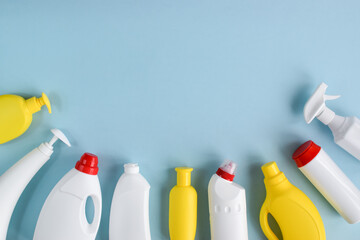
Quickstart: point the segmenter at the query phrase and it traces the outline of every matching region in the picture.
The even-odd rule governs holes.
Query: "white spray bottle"
[[[50,158],[53,153],[53,144],[59,139],[67,145],[70,146],[69,142],[65,135],[58,129],[51,129],[54,136],[49,143],[42,143],[41,145],[30,152],[9,169],[2,175],[0,177],[0,240],[5,240],[6,238],[8,228],[11,217],[18,200],[24,190],[33,177],[40,169]]]
[[[37,223],[33,240],[95,240],[100,223],[102,207],[102,200],[99,180],[97,175],[98,171],[98,159],[96,155],[86,152],[76,164],[75,168],[69,171],[56,185],[48,196],[42,209]],[[86,216],[86,202],[88,198],[92,199],[94,207],[94,215],[90,224]]]
[[[236,169],[236,164],[230,161],[223,162],[223,164],[212,177],[209,183],[208,189],[211,232],[211,240],[248,240],[247,218],[246,213],[246,204],[245,189],[241,186],[233,182],[235,169]]]
[[[149,195],[150,185],[146,180],[139,172],[139,168],[138,164],[124,164],[124,173],[120,178],[115,189],[112,201],[110,216],[109,231],[109,240],[116,240],[124,239],[132,240],[151,240],[149,220]]]
[[[305,121],[309,124],[315,117],[319,119],[324,124],[329,126],[333,134],[335,143],[336,143],[355,157],[360,161],[360,120],[355,117],[344,117],[336,115],[333,111],[328,108],[324,103],[328,100],[332,100],[336,99],[340,97],[339,95],[333,96],[325,95],[326,90],[328,86],[324,83],[321,83],[318,87],[314,93],[309,99],[304,108],[304,113]]]

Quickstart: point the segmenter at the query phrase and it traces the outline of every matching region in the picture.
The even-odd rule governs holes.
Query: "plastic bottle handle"
[[[270,213],[266,206],[264,204],[261,209],[260,214],[260,224],[263,231],[265,235],[268,239],[269,240],[279,240],[275,234],[273,232],[270,227],[268,223],[268,214]]]
[[[83,228],[87,234],[92,234],[96,233],[97,230],[101,219],[101,199],[99,196],[95,195],[88,195],[88,196],[84,198],[83,203],[84,211],[81,212],[83,212],[83,216],[80,217],[81,224],[83,227]],[[91,225],[88,221],[86,217],[86,211],[85,206],[86,208],[86,202],[89,197],[92,199],[94,206],[94,215]]]

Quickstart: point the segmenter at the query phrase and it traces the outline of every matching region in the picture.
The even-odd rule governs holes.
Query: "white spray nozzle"
[[[69,141],[63,132],[62,132],[58,129],[51,129],[51,131],[54,135],[53,137],[48,144],[51,146],[53,146],[54,143],[59,139],[63,142],[68,146],[71,147],[71,145]]]
[[[229,174],[234,175],[235,171],[237,166],[236,163],[233,162],[229,160],[225,160],[227,161],[224,161],[222,165],[220,167],[221,169]]]
[[[328,86],[328,85],[323,82],[322,82],[307,102],[304,108],[304,116],[305,120],[308,124],[316,117],[326,125],[330,123],[334,117],[335,113],[326,107],[325,102],[328,100],[334,100],[340,97],[340,95],[326,95],[325,93]]]

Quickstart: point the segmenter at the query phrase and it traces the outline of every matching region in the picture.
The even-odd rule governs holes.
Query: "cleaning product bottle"
[[[312,141],[308,141],[303,144],[294,152],[293,157],[298,167],[301,171],[313,184],[348,223],[353,224],[360,221],[360,191],[342,171],[323,149]]]
[[[223,164],[212,177],[209,183],[208,189],[211,232],[211,240],[248,240],[247,220],[246,211],[246,204],[245,189],[241,186],[233,182],[236,165],[234,162],[226,161]]]
[[[43,143],[38,147],[33,150],[26,155],[15,164],[2,175],[0,177],[0,240],[5,240],[6,238],[9,223],[14,209],[20,196],[30,181],[33,177],[40,169],[50,158],[53,153],[53,145],[58,138],[67,145],[70,146],[69,142],[65,135],[58,129],[51,129],[54,136],[49,143]]]
[[[279,240],[268,225],[268,214],[270,213],[274,218],[280,227],[284,240],[303,240],[307,239],[316,240],[325,240],[326,238],[324,226],[322,220],[318,211],[309,198],[301,191],[289,182],[284,173],[279,170],[275,162],[270,162],[262,166],[262,170],[265,177],[264,181],[267,193],[265,201],[261,209],[260,216],[260,224],[263,231],[269,240]]]
[[[34,97],[26,100],[20,96],[14,95],[0,95],[0,145],[16,138],[24,133],[29,127],[32,121],[32,114],[40,111],[42,106],[45,105],[47,106],[49,113],[51,113],[51,107],[50,102],[48,98],[45,93],[42,93],[42,97],[38,98]]]
[[[309,99],[304,108],[304,115],[305,119],[308,124],[316,117],[317,118],[326,125],[328,125],[332,132],[336,143],[355,157],[360,161],[360,120],[355,117],[344,117],[337,115],[325,105],[326,100],[331,100],[339,98],[341,96],[333,96],[325,95],[326,90],[328,86],[324,83],[321,83],[318,87],[314,93]]]
[[[115,189],[111,206],[109,228],[109,239],[112,240],[126,239],[137,240],[151,240],[149,218],[149,197],[150,185],[146,180],[139,172],[139,168],[138,164],[129,163],[124,165],[124,173],[120,178]]]
[[[68,172],[55,186],[47,198],[38,219],[33,240],[95,240],[100,222],[102,207],[102,200],[99,180],[97,175],[98,171],[98,160],[97,156],[86,152],[76,164],[75,168]],[[94,215],[91,223],[87,220],[85,207],[88,198],[91,198],[94,206]]]
[[[169,224],[170,240],[194,240],[196,235],[197,215],[197,194],[195,189],[191,185],[191,176],[192,168],[180,167],[175,169],[177,173],[177,185],[172,189],[170,193],[169,206]]]

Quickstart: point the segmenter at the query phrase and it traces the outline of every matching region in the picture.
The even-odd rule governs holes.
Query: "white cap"
[[[326,107],[325,102],[328,100],[332,100],[336,99],[340,97],[340,95],[330,96],[332,95],[325,95],[326,90],[328,86],[328,85],[323,82],[322,82],[307,102],[304,108],[304,116],[305,120],[308,124],[316,117],[322,122],[326,125],[327,125],[332,121],[335,116],[335,114],[333,111]]]
[[[134,174],[139,173],[139,167],[137,163],[126,163],[128,164],[124,164],[124,171],[125,173]]]

